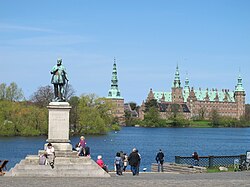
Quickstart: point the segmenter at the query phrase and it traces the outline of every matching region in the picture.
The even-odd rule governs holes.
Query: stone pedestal
[[[72,145],[70,144],[69,135],[69,114],[71,107],[68,102],[51,102],[47,108],[48,108],[49,112],[49,118],[48,133],[48,137],[47,142],[52,144],[55,149],[55,151],[71,151],[72,149]]]

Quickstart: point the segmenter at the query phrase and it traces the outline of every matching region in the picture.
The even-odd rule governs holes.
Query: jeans
[[[158,172],[163,172],[163,162],[158,162]]]
[[[137,173],[137,166],[131,166],[131,170],[133,175],[136,175]]]

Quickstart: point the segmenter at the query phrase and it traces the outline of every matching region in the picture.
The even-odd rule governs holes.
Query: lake
[[[146,167],[148,172],[150,169],[151,163],[155,162],[155,158],[156,154],[161,147],[165,155],[165,160],[168,162],[174,162],[174,156],[191,156],[194,151],[198,152],[199,156],[216,155],[234,155],[245,154],[247,150],[250,150],[250,128],[149,128],[127,127],[123,127],[119,132],[111,132],[106,135],[94,136],[86,136],[87,145],[90,146],[91,156],[95,161],[98,154],[101,154],[105,163],[109,166],[109,169],[113,169],[113,162],[116,152],[121,151],[125,152],[129,154],[135,146],[138,150],[142,157],[141,165],[141,169]],[[0,137],[0,160],[7,159],[10,161],[7,166],[9,170],[12,167],[27,155],[33,155],[38,153],[38,150],[41,150],[46,142],[47,137],[43,136],[38,137]],[[79,136],[75,137],[70,137],[73,147],[79,140]]]

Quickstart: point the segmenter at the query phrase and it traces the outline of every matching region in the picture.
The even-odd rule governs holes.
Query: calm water
[[[153,161],[154,163],[155,155],[159,148],[163,149],[166,157],[166,161],[173,162],[176,155],[185,156],[190,156],[194,151],[198,152],[200,156],[215,155],[234,155],[245,154],[246,150],[250,150],[250,128],[169,128],[143,128],[127,127],[118,132],[111,132],[107,135],[99,136],[86,136],[87,143],[91,150],[91,156],[95,161],[98,154],[103,155],[103,159],[110,169],[113,169],[113,160],[117,151],[121,151],[128,153],[130,153],[133,147],[137,148],[142,157],[141,168],[147,167],[150,172],[150,166]],[[0,159],[7,159],[11,162],[7,164],[9,170],[12,167],[27,155],[30,154],[37,154],[38,150],[43,149],[43,146],[46,142],[47,137],[0,137]],[[72,146],[78,143],[79,137],[71,137]]]

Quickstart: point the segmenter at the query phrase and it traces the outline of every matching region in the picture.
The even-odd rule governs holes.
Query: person
[[[79,149],[78,150],[78,156],[85,156],[86,152],[85,153],[86,144],[87,144],[85,140],[85,138],[86,137],[82,136],[81,135],[80,140],[78,144]]]
[[[117,152],[115,158],[114,163],[116,171],[116,176],[122,175],[121,164],[122,166],[122,161],[120,156],[120,152]]]
[[[53,67],[50,73],[52,74],[52,77],[51,82],[54,86],[54,97],[53,101],[57,102],[64,101],[65,101],[65,85],[67,80],[67,85],[69,80],[68,79],[65,67],[62,64],[62,59],[58,59],[57,61],[57,65],[53,66]]]
[[[140,157],[136,151],[136,147],[135,149],[134,147],[128,158],[129,164],[131,166],[131,170],[134,177],[135,176],[137,172],[137,167],[139,163],[140,159]]]
[[[161,172],[159,171],[163,172],[163,168],[164,158],[164,154],[160,148],[159,151],[157,154],[155,159],[158,165],[158,172]]]
[[[102,156],[100,155],[98,155],[96,163],[105,171],[108,172],[108,168],[107,167],[104,163],[102,159]]]
[[[192,156],[194,160],[193,166],[194,165],[195,166],[199,166],[199,157],[197,152],[194,152],[192,155]]]
[[[126,169],[128,165],[128,157],[127,153],[124,153],[124,159],[123,163],[124,167],[123,165],[123,171],[126,172]]]
[[[139,169],[141,160],[141,156],[139,152],[138,153],[138,149],[136,149],[137,154],[139,155],[140,159],[136,168],[136,175],[139,175]]]
[[[55,152],[54,148],[51,143],[48,143],[46,149],[45,149],[47,157],[47,161],[49,165],[50,165],[52,169],[54,168],[55,156]]]

